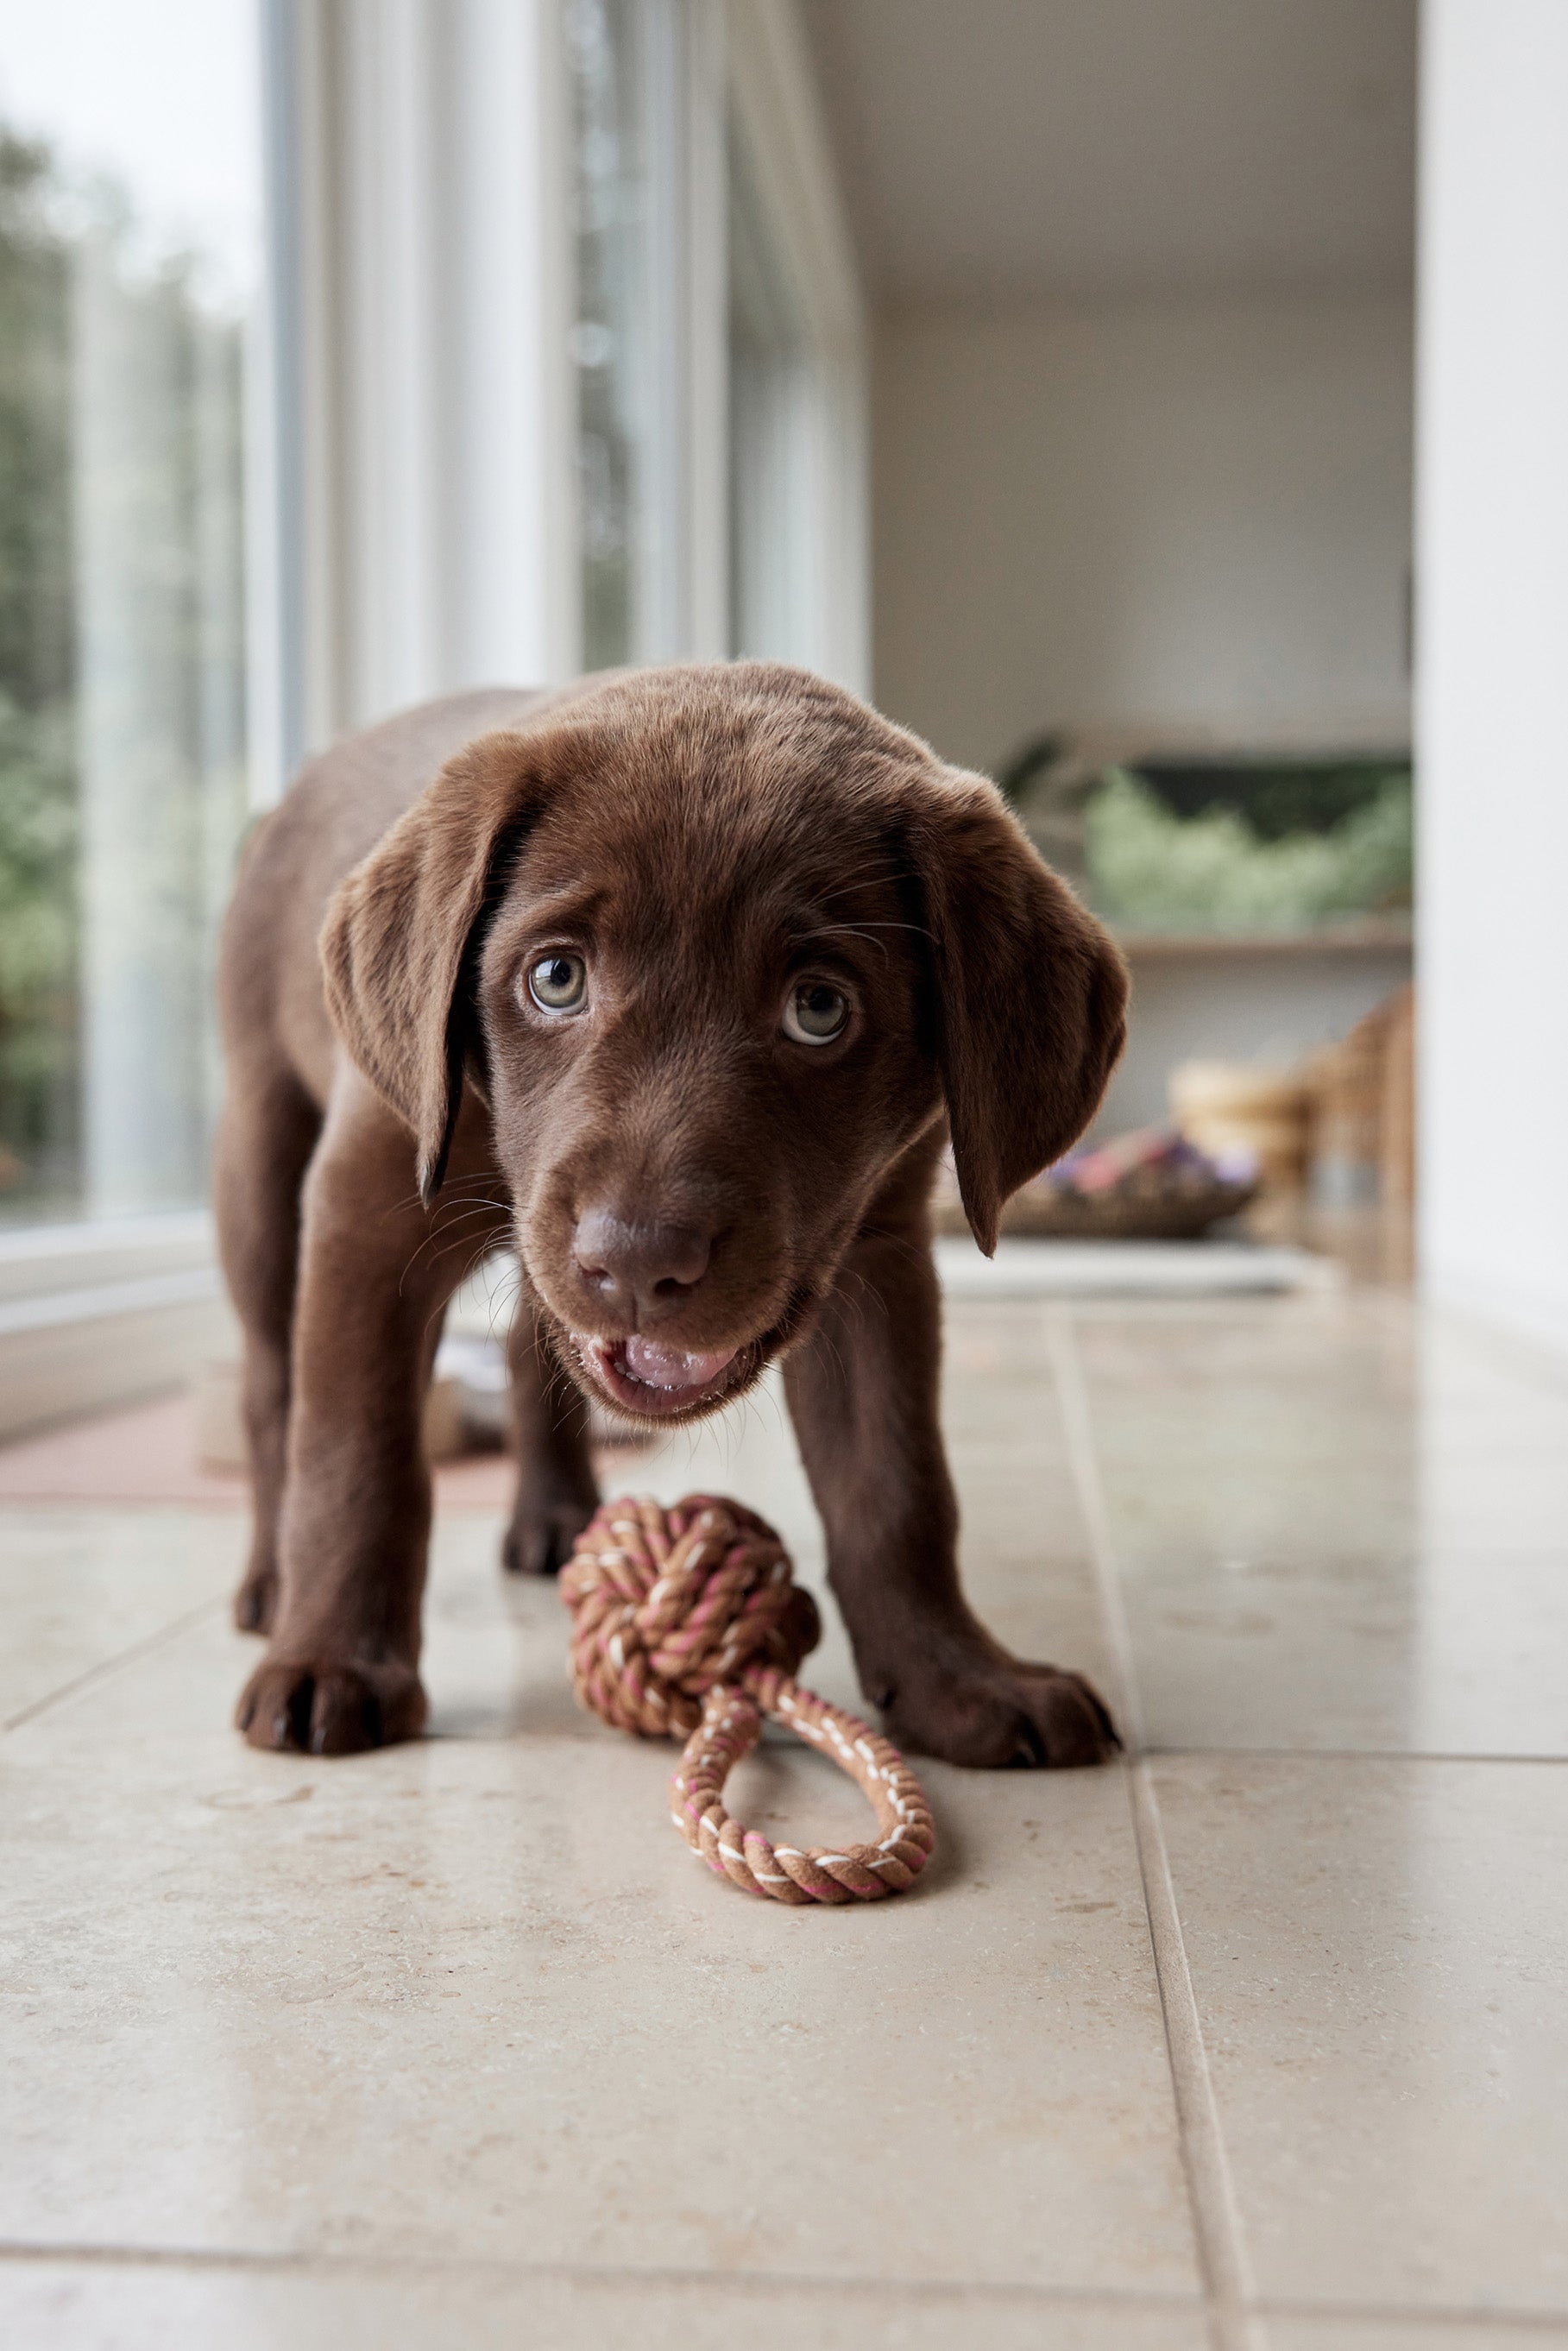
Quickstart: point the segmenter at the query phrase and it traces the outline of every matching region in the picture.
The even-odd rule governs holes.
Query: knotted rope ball
[[[861,1721],[800,1686],[792,1676],[821,1634],[812,1595],[792,1583],[789,1559],[776,1533],[757,1515],[732,1501],[698,1494],[665,1510],[651,1499],[620,1499],[600,1507],[559,1580],[561,1596],[572,1614],[571,1674],[578,1699],[612,1726],[646,1737],[687,1735],[672,1786],[672,1819],[695,1853],[744,1889],[791,1905],[876,1898],[913,1885],[935,1844],[934,1823],[919,1783],[892,1744]],[[834,1851],[778,1846],[727,1817],[721,1797],[729,1771],[757,1744],[766,1713],[827,1754],[862,1789],[876,1816],[879,1841]]]

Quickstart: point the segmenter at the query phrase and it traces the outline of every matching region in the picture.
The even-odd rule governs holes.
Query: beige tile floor
[[[1066,2351],[1493,2351],[1568,2336],[1568,1371],[1473,1332],[1422,1327],[1392,1295],[1235,1303],[956,1306],[950,1316],[948,1416],[974,1593],[1009,1641],[1086,1666],[1116,1695],[1136,1760],[1097,1775],[926,1773],[943,1844],[918,1893],[865,1912],[764,1909],[694,1867],[664,1820],[665,1756],[601,1729],[571,1707],[554,1593],[499,1580],[496,1513],[468,1499],[438,1524],[427,1648],[433,1734],[418,1746],[335,1764],[251,1754],[226,1726],[252,1649],[225,1623],[244,1522],[177,1479],[88,1501],[16,1453],[0,1480],[0,2338],[5,2345],[310,2351],[459,2346],[1060,2346]],[[642,1489],[734,1489],[776,1520],[818,1584],[821,1546],[786,1424],[766,1396],[738,1419],[615,1468]],[[852,1833],[857,1799],[820,1761],[777,1744],[737,1781],[742,1816],[817,1835]],[[832,1621],[810,1678],[852,1699],[846,1646]]]

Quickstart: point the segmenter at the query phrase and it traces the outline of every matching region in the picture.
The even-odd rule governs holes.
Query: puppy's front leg
[[[501,1552],[507,1572],[525,1574],[554,1574],[570,1560],[578,1536],[592,1516],[599,1499],[590,1449],[588,1404],[560,1366],[553,1361],[527,1290],[517,1299],[507,1338],[512,1424],[518,1469],[518,1488],[511,1522]]]
[[[418,1202],[410,1135],[360,1077],[345,1071],[336,1089],[305,1189],[277,1610],[269,1649],[242,1696],[235,1719],[253,1746],[334,1755],[414,1737],[423,1725],[427,1705],[417,1670],[432,1489],[420,1434],[422,1410],[445,1301],[491,1229],[507,1222],[484,1160],[455,1148],[446,1188],[430,1217]]]
[[[786,1360],[786,1387],[803,1458],[827,1534],[830,1579],[849,1630],[862,1690],[884,1713],[891,1736],[909,1748],[967,1766],[1076,1765],[1102,1761],[1116,1739],[1108,1713],[1090,1685],[1076,1673],[1014,1659],[977,1622],[962,1593],[956,1565],[957,1512],[939,1427],[940,1300],[924,1218],[911,1218],[908,1229],[861,1241],[851,1253],[817,1332]]]

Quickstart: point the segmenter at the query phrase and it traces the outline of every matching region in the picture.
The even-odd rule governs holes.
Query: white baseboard
[[[1333,1289],[1343,1285],[1344,1275],[1337,1263],[1300,1248],[1227,1241],[1042,1240],[1004,1238],[988,1261],[970,1239],[942,1237],[936,1244],[936,1265],[946,1295],[956,1298],[1138,1296],[1178,1297]]]
[[[71,1224],[0,1228],[0,1308],[24,1299],[81,1290],[164,1274],[211,1267],[215,1261],[212,1219],[204,1210],[119,1219],[84,1220]]]
[[[191,1378],[209,1356],[230,1348],[232,1323],[214,1262],[210,1218],[194,1214],[0,1233],[0,1439],[166,1390]]]

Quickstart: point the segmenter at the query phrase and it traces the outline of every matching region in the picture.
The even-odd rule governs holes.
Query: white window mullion
[[[570,674],[575,653],[566,290],[562,64],[556,0],[278,0],[288,12],[296,129],[295,330],[298,346],[298,588],[304,611],[305,733],[310,746],[414,700],[476,683],[530,683]]]
[[[722,659],[729,652],[728,431],[727,47],[725,0],[688,0],[688,274],[685,329],[688,344],[687,409],[685,422],[688,488],[687,528],[689,531],[687,650],[697,659]]]
[[[759,479],[736,481],[737,537],[745,540],[747,510],[764,535],[737,559],[752,579],[750,601],[768,642],[753,649],[788,654],[862,693],[870,690],[864,316],[852,250],[800,25],[790,0],[729,0],[727,24],[732,141],[747,176],[758,237],[791,318],[775,323],[772,384],[755,384],[752,425],[771,447],[750,461],[737,444],[739,465],[756,464]],[[787,502],[786,528],[775,529],[763,521],[770,497]],[[746,427],[732,403],[731,432]]]
[[[434,510],[440,467],[438,375],[443,354],[434,253],[438,93],[429,11],[421,0],[338,0],[344,12],[345,70],[340,98],[346,170],[347,266],[341,297],[347,424],[343,454],[351,553],[348,695],[355,716],[370,716],[431,695],[441,684],[434,609],[442,570]]]
[[[460,361],[453,372],[446,442],[452,459],[448,559],[454,603],[445,668],[452,683],[556,681],[578,668],[580,639],[570,350],[570,298],[567,215],[568,155],[565,68],[559,9],[553,0],[457,0],[450,7],[452,65],[446,151],[454,205],[447,234],[451,280],[456,295],[453,343]]]
[[[690,604],[689,557],[688,339],[682,328],[686,315],[691,214],[686,169],[689,99],[689,42],[685,0],[643,0],[638,12],[647,212],[645,245],[647,343],[645,356],[644,458],[642,474],[643,524],[636,635],[638,658],[653,662],[674,660],[687,650]]]

